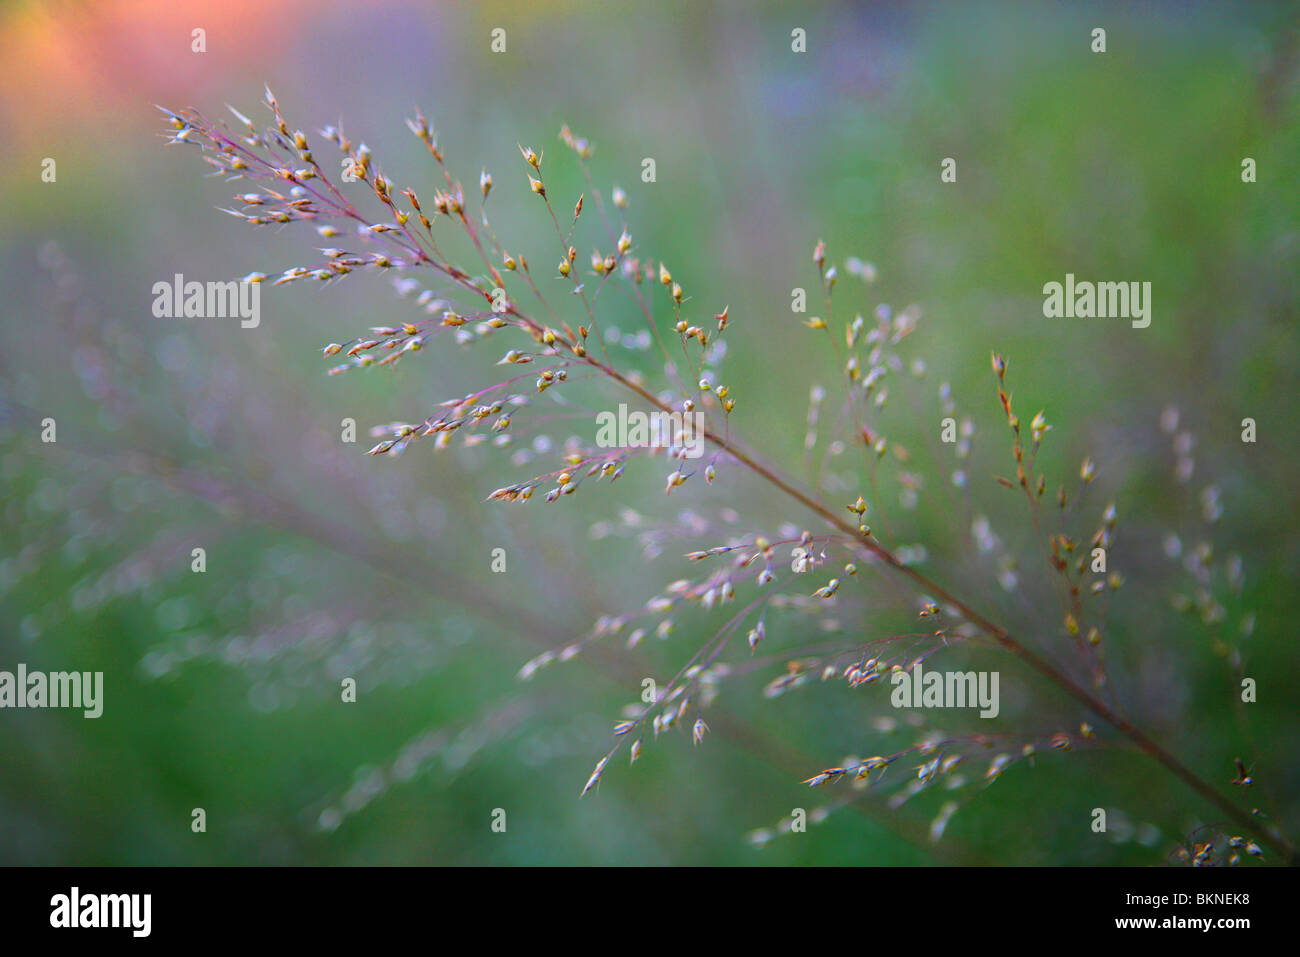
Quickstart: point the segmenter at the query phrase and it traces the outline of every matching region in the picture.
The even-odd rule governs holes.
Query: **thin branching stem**
[[[965,618],[983,630],[1000,646],[1039,673],[1126,737],[1144,753],[1156,761],[1242,828],[1261,835],[1275,845],[1291,864],[1300,864],[1300,858],[1293,844],[1276,828],[1266,824],[1232,802],[1126,718],[1077,684],[1047,659],[1031,649],[1007,631],[920,572],[899,560],[891,551],[841,518],[825,506],[793,486],[737,447],[728,438],[706,428],[704,437],[761,478],[817,515],[833,527],[856,541],[862,548],[927,593],[957,608]],[[596,360],[587,357],[587,362],[662,411],[671,412],[670,408],[644,389]]]

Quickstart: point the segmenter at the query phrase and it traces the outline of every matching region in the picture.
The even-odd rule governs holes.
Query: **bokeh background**
[[[971,495],[1023,554],[1024,603],[963,554],[965,536],[938,494],[897,518],[898,534],[928,544],[928,570],[1064,650],[1039,547],[1017,502],[990,479],[1011,455],[988,371],[991,348],[1007,356],[1022,418],[1043,407],[1054,428],[1042,454],[1048,475],[1071,476],[1086,453],[1100,466],[1098,506],[1116,501],[1127,585],[1110,618],[1117,689],[1156,735],[1225,793],[1241,755],[1260,783],[1246,798],[1294,835],[1300,827],[1295,444],[1300,188],[1300,53],[1294,4],[876,4],[662,3],[12,2],[0,7],[0,317],[0,666],[105,671],[106,713],[0,711],[0,862],[31,864],[845,864],[1153,864],[1213,813],[1148,763],[1118,747],[1051,756],[998,782],[957,814],[938,843],[925,834],[934,806],[893,810],[869,799],[758,849],[745,836],[821,799],[798,781],[848,754],[880,751],[871,721],[890,712],[885,694],[826,688],[765,702],[762,673],[742,677],[710,709],[707,744],[671,735],[629,771],[622,756],[594,796],[576,797],[643,674],[670,675],[709,632],[687,618],[670,640],[628,653],[615,644],[519,683],[518,666],[689,573],[672,539],[649,556],[635,534],[591,535],[628,507],[673,526],[732,507],[759,526],[811,520],[733,473],[664,498],[659,467],[551,506],[485,505],[488,491],[533,474],[488,449],[440,452],[418,445],[392,462],[338,442],[342,417],[368,426],[415,417],[479,384],[498,351],[432,351],[397,368],[326,377],[320,346],[413,314],[385,279],[358,275],[332,288],[263,288],[261,328],[153,318],[151,286],[174,275],[219,279],[311,263],[312,234],[252,230],[216,211],[238,188],[207,177],[194,151],[167,146],[157,105],[265,115],[258,102],[269,83],[291,122],[310,132],[341,120],[395,181],[431,193],[436,175],[402,121],[418,107],[431,117],[468,192],[485,165],[496,177],[494,223],[549,264],[548,222],[528,198],[515,143],[546,148],[551,192],[570,199],[582,188],[555,135],[563,123],[595,142],[595,178],[627,189],[637,249],[670,263],[703,314],[731,306],[725,376],[740,397],[733,427],[799,478],[809,385],[837,380],[823,344],[789,314],[791,287],[814,287],[813,244],[875,265],[874,284],[841,279],[842,310],[917,304],[923,317],[908,349],[929,368],[914,407],[898,402],[892,433],[920,448],[937,433],[940,382],[975,423],[988,463],[972,470]],[[1067,274],[1153,283],[1153,324],[1043,319],[1040,287]],[[1242,560],[1243,584],[1210,622],[1174,609],[1186,576],[1160,550],[1169,530]],[[1003,710],[1008,721],[1054,729],[1084,717],[1026,677]],[[1172,405],[1195,440],[1193,480],[1180,484],[1160,413]],[[1261,683],[1259,703],[1235,707],[1234,654]],[[619,359],[659,383],[654,354],[626,350]],[[1103,838],[1086,826],[1097,805],[1125,825]],[[342,675],[358,676],[359,702],[338,702]],[[1224,514],[1208,524],[1204,487],[1216,487]],[[634,313],[611,301],[611,322],[635,332]],[[58,443],[39,443],[42,417],[57,418]],[[208,572],[190,574],[189,551],[207,548]],[[494,547],[507,549],[508,573],[488,571]],[[942,158],[957,159],[957,183],[940,183]],[[1245,416],[1259,423],[1256,445],[1239,441]],[[640,182],[641,158],[656,159],[657,183]],[[507,53],[489,51],[494,27],[507,29]],[[1095,26],[1107,29],[1107,53],[1088,49]],[[194,807],[207,810],[208,833],[191,833]],[[793,28],[807,30],[807,53],[790,52]],[[1241,182],[1242,158],[1257,161],[1258,182]],[[57,160],[57,182],[41,182],[43,158]],[[493,808],[508,813],[506,834],[490,830]],[[191,52],[193,28],[206,29],[207,52]],[[771,640],[798,647],[796,627]]]

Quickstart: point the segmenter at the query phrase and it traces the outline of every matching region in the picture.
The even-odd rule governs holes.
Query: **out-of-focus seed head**
[[[697,719],[693,727],[692,732],[693,742],[697,745],[702,742],[709,728],[702,719]]]

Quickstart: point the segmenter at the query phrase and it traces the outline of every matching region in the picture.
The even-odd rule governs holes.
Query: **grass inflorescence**
[[[926,791],[942,792],[928,832],[938,841],[958,808],[1002,776],[1053,754],[1128,746],[1146,755],[1200,798],[1222,821],[1182,838],[1170,858],[1187,863],[1235,863],[1269,845],[1293,861],[1294,846],[1256,807],[1222,792],[1230,773],[1194,771],[1132,718],[1111,676],[1112,648],[1120,638],[1107,613],[1126,576],[1113,566],[1122,525],[1116,504],[1096,501],[1099,466],[1087,456],[1067,481],[1051,480],[1039,457],[1054,431],[1044,409],[1029,414],[1013,396],[1009,360],[993,352],[991,406],[1002,416],[1011,448],[990,476],[976,464],[974,419],[960,411],[947,382],[934,391],[945,434],[936,446],[928,419],[907,415],[931,376],[925,361],[908,352],[921,310],[878,306],[865,316],[843,303],[849,283],[864,291],[876,278],[875,267],[854,256],[836,264],[825,242],[816,243],[810,260],[821,304],[786,333],[817,336],[834,368],[834,384],[809,383],[802,466],[783,469],[739,439],[733,413],[755,383],[727,381],[725,339],[750,325],[720,294],[690,291],[692,276],[644,253],[632,236],[626,192],[598,190],[591,170],[592,144],[565,126],[558,137],[586,184],[578,196],[560,198],[545,151],[521,144],[517,158],[528,201],[553,234],[533,260],[496,232],[488,212],[498,179],[485,168],[468,191],[451,172],[439,136],[423,114],[407,121],[434,165],[436,186],[424,196],[389,180],[368,147],[330,126],[318,134],[344,161],[336,178],[305,133],[289,125],[268,89],[266,130],[235,110],[235,129],[192,110],[167,111],[170,142],[196,147],[219,175],[240,185],[227,213],[255,227],[303,224],[323,242],[312,261],[279,273],[250,272],[245,282],[333,284],[359,273],[388,274],[419,311],[409,322],[358,329],[354,339],[322,345],[330,374],[417,361],[416,355],[470,346],[496,351],[497,378],[374,431],[370,455],[392,457],[422,443],[498,447],[527,472],[483,493],[491,504],[556,503],[662,457],[660,482],[668,497],[744,477],[785,511],[726,506],[715,515],[682,511],[661,523],[625,503],[616,520],[597,521],[594,533],[635,538],[649,559],[679,549],[684,572],[633,607],[601,616],[589,631],[525,661],[518,675],[526,680],[603,642],[635,648],[648,639],[698,634],[677,659],[676,670],[613,720],[610,745],[578,791],[598,789],[620,751],[635,763],[660,736],[679,731],[706,748],[713,732],[703,716],[727,685],[755,677],[767,701],[831,682],[865,695],[959,655],[1014,662],[1019,676],[1036,674],[1055,710],[1037,730],[952,729],[916,711],[878,716],[863,725],[897,746],[808,769],[808,787],[841,789],[818,814],[873,794],[894,810]],[[706,453],[695,459],[680,433],[664,443],[609,447],[579,436],[554,444],[537,441],[546,423],[590,412],[577,383],[605,383],[608,396],[669,417],[701,416]],[[1220,578],[1240,589],[1240,558],[1230,558],[1220,576],[1209,544],[1189,550],[1172,531],[1163,548],[1192,578],[1174,606],[1210,622],[1227,613],[1213,591]],[[906,537],[923,497],[946,503],[960,527],[962,589],[941,585],[928,544]],[[662,358],[663,382],[656,384],[614,359],[608,344],[623,340],[603,297],[616,287],[642,328],[639,343]],[[1000,534],[976,501],[1001,487],[1020,499],[1024,526]],[[1192,440],[1170,408],[1159,424],[1173,439],[1178,483],[1192,480]],[[1043,574],[1020,567],[1017,541],[1045,560]],[[1212,485],[1200,497],[1207,522],[1223,510]],[[752,834],[759,845],[795,825],[788,820]],[[986,612],[989,592],[1020,602]],[[1024,610],[1016,628],[1004,623],[1007,606]],[[1243,792],[1253,782],[1241,768],[1232,782]],[[467,262],[447,251],[454,245],[472,251]]]

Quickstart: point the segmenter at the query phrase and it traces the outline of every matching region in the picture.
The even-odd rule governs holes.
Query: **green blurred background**
[[[1110,613],[1118,688],[1152,732],[1225,793],[1238,754],[1255,766],[1257,803],[1294,835],[1300,827],[1294,586],[1299,568],[1294,450],[1300,141],[1296,7],[1291,4],[513,4],[176,2],[10,3],[1,9],[0,316],[0,666],[104,671],[105,714],[0,710],[0,862],[112,864],[709,864],[1154,863],[1212,813],[1147,762],[1116,747],[1047,758],[1000,781],[957,814],[941,842],[925,838],[934,806],[890,810],[872,800],[755,850],[745,834],[822,800],[798,781],[850,753],[877,752],[870,719],[890,712],[885,694],[826,687],[767,702],[757,692],[774,672],[737,679],[710,712],[706,746],[670,736],[629,771],[622,755],[594,796],[576,796],[643,675],[669,676],[710,633],[688,618],[671,640],[628,654],[613,645],[518,683],[518,666],[693,571],[677,555],[715,541],[670,542],[651,560],[633,538],[589,534],[626,505],[671,524],[683,509],[748,511],[759,524],[811,519],[734,475],[663,498],[658,466],[552,506],[486,506],[488,491],[537,472],[484,448],[379,460],[337,442],[340,418],[368,426],[417,417],[476,386],[504,346],[427,353],[396,368],[326,378],[319,347],[413,315],[382,278],[356,276],[335,287],[264,287],[260,329],[153,319],[151,285],[175,274],[218,279],[312,263],[313,234],[255,232],[216,211],[240,188],[207,178],[193,150],[167,147],[155,104],[256,116],[264,82],[305,131],[341,121],[395,182],[431,194],[437,175],[402,122],[417,106],[434,120],[452,168],[472,192],[482,165],[495,174],[494,225],[537,264],[553,260],[549,222],[527,195],[515,143],[544,147],[560,209],[584,187],[555,134],[564,123],[593,141],[596,182],[626,188],[637,249],[668,262],[702,315],[731,306],[723,377],[740,397],[734,429],[798,477],[809,385],[838,377],[822,343],[789,315],[791,287],[815,287],[812,246],[873,262],[879,278],[868,288],[842,274],[836,314],[917,303],[924,317],[908,348],[929,367],[913,407],[896,398],[891,434],[919,449],[934,441],[937,385],[946,380],[989,457],[972,475],[972,498],[1023,555],[1024,607],[969,561],[941,495],[898,521],[932,553],[927,569],[1013,621],[1060,624],[1023,508],[989,478],[1013,467],[988,369],[991,348],[1007,356],[1021,418],[1043,407],[1053,427],[1041,458],[1048,476],[1070,476],[1090,453],[1120,514],[1125,589]],[[1168,529],[1243,558],[1244,586],[1208,624],[1170,608],[1184,581],[1159,551]],[[1153,324],[1043,319],[1041,286],[1065,276],[1152,282]],[[1003,717],[1052,731],[1084,717],[1029,680]],[[1196,439],[1194,480],[1181,486],[1159,415],[1172,404]],[[1119,813],[1144,840],[1091,835],[1087,814],[1098,805]],[[1259,703],[1235,709],[1232,648],[1262,685]],[[1209,530],[1198,497],[1206,484],[1219,488],[1225,515]],[[653,353],[615,352],[662,386]],[[633,312],[611,299],[610,321],[634,333]],[[358,703],[337,701],[343,675],[358,676]],[[208,572],[189,573],[190,548],[207,548]],[[58,443],[38,442],[42,417],[57,418]],[[488,572],[493,547],[507,549],[508,573]],[[1245,416],[1259,423],[1256,445],[1239,441]],[[640,182],[641,158],[656,159],[657,183]],[[489,52],[494,27],[507,29],[507,53]],[[1090,31],[1107,29],[1107,53],[1090,52]],[[790,52],[791,29],[807,30],[807,53]],[[944,157],[957,159],[957,183],[939,181]],[[207,53],[190,52],[192,28],[206,29]],[[191,833],[194,807],[207,810],[208,833]],[[1241,182],[1242,158],[1257,161],[1258,183]],[[57,160],[57,182],[40,181],[43,158]],[[490,830],[493,808],[507,811],[506,834]]]

